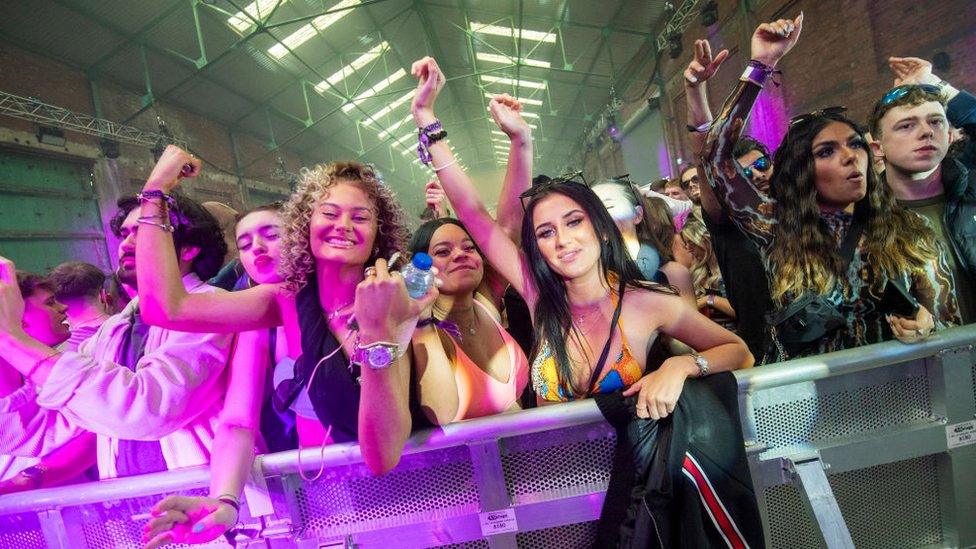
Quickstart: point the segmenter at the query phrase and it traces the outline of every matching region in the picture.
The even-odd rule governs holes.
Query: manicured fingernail
[[[194,533],[199,533],[203,531],[205,527],[206,526],[202,523],[198,523],[193,526],[192,531]]]

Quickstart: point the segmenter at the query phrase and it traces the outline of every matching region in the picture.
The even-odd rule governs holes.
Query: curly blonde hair
[[[283,207],[282,214],[285,230],[281,248],[281,260],[279,270],[285,281],[287,289],[296,293],[306,284],[309,274],[315,271],[315,260],[311,252],[309,229],[312,216],[316,204],[330,189],[340,182],[351,182],[359,185],[369,197],[378,222],[376,243],[366,264],[371,264],[379,257],[388,257],[397,251],[403,251],[409,238],[405,215],[392,190],[384,184],[381,177],[370,165],[349,161],[319,164],[311,168],[303,168],[297,188]]]

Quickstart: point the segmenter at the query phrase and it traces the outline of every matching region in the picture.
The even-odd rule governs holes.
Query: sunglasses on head
[[[583,176],[583,171],[579,171],[571,172],[555,178],[544,181],[531,187],[519,195],[520,203],[524,211],[527,211],[527,205],[532,198],[558,184],[566,183],[570,182],[580,184],[587,186],[587,182]]]
[[[770,168],[771,162],[768,157],[764,155],[758,158],[749,165],[743,168],[743,172],[747,178],[751,180],[753,177],[753,169],[757,170],[764,173]]]
[[[835,116],[843,113],[847,111],[846,106],[833,106],[820,109],[804,114],[796,116],[790,119],[789,124],[789,128],[791,129],[799,125],[818,119],[830,116]]]
[[[880,103],[883,107],[903,97],[912,91],[917,89],[930,94],[941,96],[942,90],[937,86],[929,84],[906,84],[891,89],[882,96]]]

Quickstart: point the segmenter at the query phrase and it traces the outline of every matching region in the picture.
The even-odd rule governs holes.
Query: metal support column
[[[794,457],[789,460],[798,482],[799,492],[810,514],[815,518],[825,545],[830,549],[854,549],[854,544],[824,470],[824,465],[818,456],[800,459]]]
[[[472,460],[475,482],[478,488],[482,512],[496,511],[511,508],[512,502],[506,487],[504,471],[502,468],[500,447],[497,438],[468,445]],[[516,538],[516,532],[507,532],[486,537],[492,549],[517,549]]]

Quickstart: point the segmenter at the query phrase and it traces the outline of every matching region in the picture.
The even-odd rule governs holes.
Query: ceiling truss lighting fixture
[[[499,77],[488,75],[481,75],[480,77],[484,82],[515,86],[536,89],[546,89],[547,85],[546,81],[538,82],[519,79],[517,80],[505,77]]]
[[[228,20],[228,24],[240,33],[243,34],[256,25],[252,19],[262,20],[273,11],[279,2],[283,4],[286,0],[257,0],[232,16]]]
[[[477,52],[476,58],[481,61],[497,63],[508,65],[522,64],[523,65],[541,68],[549,69],[551,66],[550,62],[526,58],[517,59],[513,57],[502,55],[481,52]]]
[[[362,68],[372,61],[379,57],[388,47],[388,43],[384,41],[379,44],[350,63],[315,86],[315,91],[321,94],[327,90],[330,86],[334,87],[343,80]]]
[[[484,34],[514,38],[520,37],[523,39],[541,42],[552,43],[556,42],[556,33],[535,31],[513,27],[509,27],[473,22],[469,22],[469,29],[473,32]]]
[[[343,112],[347,113],[356,107],[356,105],[367,99],[376,95],[391,85],[398,80],[406,76],[406,71],[401,68],[369,89],[357,96],[350,102],[342,106]]]
[[[293,50],[309,40],[353,11],[352,8],[360,4],[361,0],[344,0],[332,6],[329,11],[340,10],[322,15],[312,20],[312,22],[303,26],[280,42],[268,49],[268,53],[276,59],[280,59],[288,53],[289,49]]]

